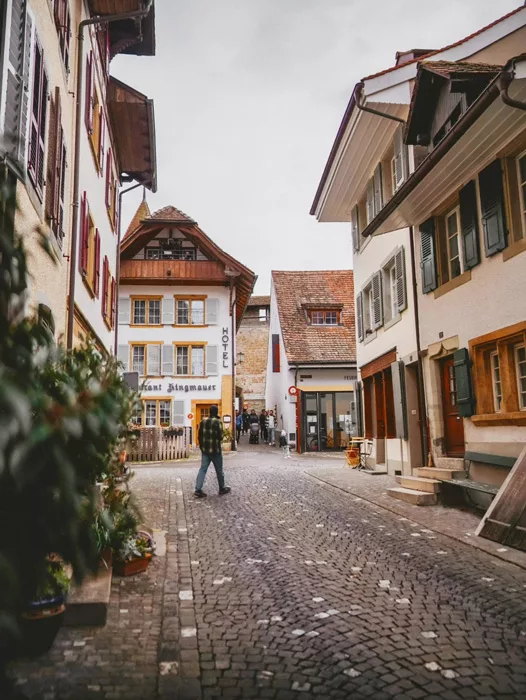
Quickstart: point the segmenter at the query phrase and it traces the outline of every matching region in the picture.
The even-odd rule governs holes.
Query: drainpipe
[[[147,0],[145,7],[141,10],[87,19],[80,22],[78,28],[77,70],[75,134],[72,218],[68,302],[68,319],[66,343],[67,349],[71,349],[73,344],[74,316],[76,272],[76,265],[78,241],[79,199],[80,162],[83,84],[83,53],[84,29],[91,25],[107,25],[113,22],[129,19],[140,19],[147,16],[154,0]]]
[[[231,355],[232,377],[232,406],[231,423],[230,427],[231,431],[231,450],[236,452],[237,448],[236,441],[235,408],[236,391],[235,372],[236,363],[235,348],[235,325],[236,317],[235,313],[236,305],[236,301],[234,292],[235,288],[234,284],[235,278],[233,275],[230,279],[230,304],[231,326]]]
[[[366,106],[361,103],[361,99],[363,92],[364,82],[358,84],[357,88],[356,99],[356,105],[359,110],[363,111],[385,118],[398,122],[405,125],[406,121],[403,119],[393,115],[388,114]]]
[[[522,110],[526,110],[526,103],[518,100],[516,100],[510,97],[508,91],[510,85],[514,78],[513,74],[509,72],[504,72],[500,74],[498,81],[498,85],[500,92],[500,96],[503,102],[508,106]]]
[[[116,284],[115,315],[116,319],[115,328],[114,355],[117,356],[118,348],[118,330],[119,326],[118,322],[119,302],[120,280],[120,250],[122,226],[122,218],[121,214],[122,208],[122,196],[142,185],[141,183],[137,183],[119,193],[119,219],[118,236],[117,251],[116,274]]]

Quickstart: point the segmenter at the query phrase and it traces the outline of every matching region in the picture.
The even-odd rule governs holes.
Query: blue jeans
[[[221,491],[225,486],[225,481],[223,467],[223,457],[222,452],[210,454],[202,452],[201,466],[197,476],[196,485],[196,491],[202,490],[205,480],[208,468],[212,461],[216,472],[219,488]]]
[[[275,444],[275,428],[269,428],[268,431],[269,440],[269,444]]]

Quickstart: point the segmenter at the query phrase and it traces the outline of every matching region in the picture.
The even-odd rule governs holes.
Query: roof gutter
[[[499,75],[499,81],[500,95],[503,102],[508,106],[526,111],[526,103],[515,99],[511,98],[508,92],[509,87],[515,76],[515,64],[517,60],[526,60],[526,54],[521,55],[512,59],[506,64],[505,71]],[[511,72],[508,68],[512,68]]]
[[[361,111],[367,112],[380,117],[389,119],[400,123],[404,125],[406,124],[406,120],[396,116],[388,114],[372,108],[366,106],[361,102],[361,98],[363,94],[364,83],[362,82],[358,83],[356,87],[358,88],[356,96],[356,104],[357,108]]]
[[[83,64],[84,58],[83,45],[85,28],[92,25],[107,25],[113,22],[129,19],[140,19],[148,16],[154,0],[147,0],[142,9],[129,12],[86,19],[80,22],[78,28],[77,73],[77,78],[75,90],[76,104],[74,161],[72,217],[68,301],[68,319],[66,341],[66,348],[71,350],[73,343],[75,295],[76,269],[76,264],[78,241],[77,233],[79,217],[80,158],[83,90]]]

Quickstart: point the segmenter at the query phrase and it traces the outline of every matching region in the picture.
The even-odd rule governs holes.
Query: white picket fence
[[[172,429],[149,427],[139,428],[139,436],[134,438],[128,449],[127,462],[161,462],[187,458],[189,454],[191,435],[191,427],[185,427],[177,429]],[[172,434],[176,432],[182,434]]]

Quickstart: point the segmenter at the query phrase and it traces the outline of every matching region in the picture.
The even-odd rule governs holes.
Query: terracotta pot
[[[123,576],[128,576],[138,574],[147,570],[152,554],[146,554],[145,557],[132,559],[127,561],[115,560],[113,567],[113,570],[116,575]]]

